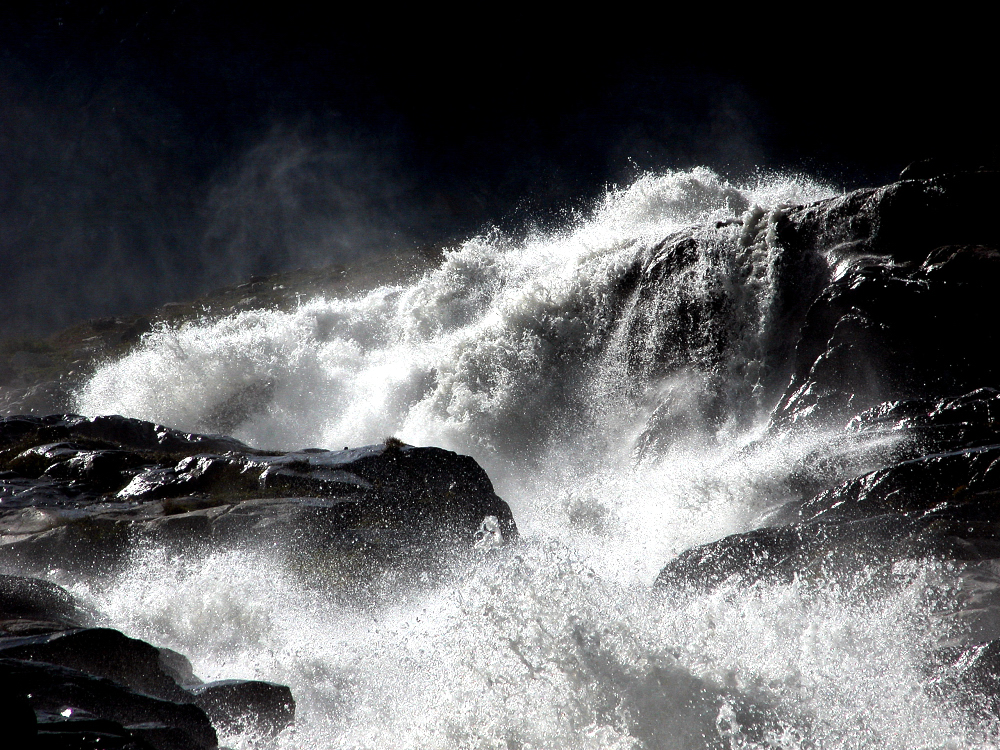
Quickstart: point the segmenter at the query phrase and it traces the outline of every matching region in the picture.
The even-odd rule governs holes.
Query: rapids
[[[189,655],[199,676],[268,679],[290,685],[299,703],[298,723],[275,741],[276,748],[929,748],[990,746],[996,727],[972,725],[962,711],[928,690],[929,655],[955,628],[938,614],[951,581],[945,564],[913,564],[901,587],[866,593],[824,579],[725,587],[710,594],[666,593],[650,585],[664,562],[687,548],[757,526],[766,512],[793,496],[787,478],[810,456],[833,453],[850,475],[879,465],[879,445],[830,439],[831,432],[782,438],[762,430],[789,366],[775,299],[783,264],[766,228],[784,207],[834,196],[835,189],[800,176],[766,176],[739,186],[706,169],[644,176],[556,230],[515,239],[490,231],[447,252],[441,265],[408,285],[386,286],[349,298],[305,298],[294,311],[254,310],[150,332],[126,358],[104,364],[77,394],[77,412],[87,415],[117,413],[194,431],[212,431],[216,407],[242,390],[266,384],[268,399],[231,432],[253,446],[280,449],[370,444],[393,434],[409,444],[442,446],[476,457],[512,508],[523,538],[511,548],[483,550],[424,587],[389,591],[378,602],[348,603],[323,590],[320,571],[289,570],[266,550],[245,550],[180,561],[150,549],[117,579],[67,583],[110,625]],[[658,268],[663,239],[685,231],[701,238],[697,261],[649,294],[640,281]],[[223,738],[233,748],[253,747],[252,736]],[[818,257],[816,263],[833,275],[833,261]]]

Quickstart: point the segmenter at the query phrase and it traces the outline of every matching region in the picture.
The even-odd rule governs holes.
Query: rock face
[[[788,264],[806,257],[826,256],[833,270],[817,285],[816,274],[804,276],[798,292],[810,299],[803,315],[783,320],[791,337],[790,378],[771,413],[770,436],[836,429],[845,443],[883,444],[881,467],[852,477],[806,461],[789,489],[798,497],[772,510],[757,529],[685,551],[662,568],[656,585],[678,592],[768,581],[836,581],[839,587],[890,587],[908,582],[909,561],[940,560],[953,577],[949,602],[935,615],[953,624],[951,641],[942,644],[927,684],[945,701],[958,702],[985,720],[995,715],[1000,674],[1000,447],[1000,332],[994,324],[996,289],[1000,287],[1000,228],[992,208],[1000,196],[1000,174],[980,172],[913,180],[785,211],[772,225],[773,239]]]
[[[509,507],[494,492],[486,473],[471,458],[435,448],[416,448],[391,440],[379,445],[334,452],[314,449],[282,454],[257,451],[229,437],[188,434],[138,420],[112,416],[91,419],[67,415],[44,417],[20,416],[0,420],[0,559],[25,570],[58,567],[105,569],[122,561],[136,543],[152,539],[187,549],[263,544],[288,546],[298,552],[342,550],[367,561],[385,564],[447,546],[470,546],[478,541],[509,542],[517,533]]]
[[[12,747],[34,747],[67,750],[96,747],[136,750],[209,750],[217,747],[216,727],[226,732],[252,730],[261,738],[272,737],[294,721],[294,701],[288,688],[263,682],[232,680],[203,684],[194,676],[184,656],[126,636],[114,629],[86,627],[86,616],[64,589],[42,580],[0,574],[0,711],[5,739],[13,742]]]
[[[1000,335],[984,323],[993,313],[993,292],[1000,278],[1000,230],[990,209],[1000,191],[1000,175],[991,171],[943,176],[923,181],[906,180],[877,190],[859,191],[840,198],[790,210],[776,226],[776,238],[790,256],[819,251],[831,260],[837,271],[812,302],[796,342],[792,379],[773,417],[782,427],[801,418],[846,420],[882,403],[915,398],[954,398],[983,386],[993,387],[1000,382],[1000,365],[993,354]]]
[[[391,439],[384,444],[341,451],[306,450],[283,454],[258,451],[225,436],[188,434],[133,418],[56,415],[0,418],[0,564],[23,573],[56,568],[83,575],[108,572],[125,563],[136,546],[154,541],[182,554],[211,549],[265,547],[286,555],[324,558],[325,568],[351,585],[396,568],[412,573],[427,569],[457,550],[502,545],[518,534],[509,508],[495,493],[486,473],[471,458],[435,448],[416,448]],[[217,747],[217,732],[270,739],[294,721],[295,702],[287,686],[239,679],[202,684],[183,655],[131,638],[115,630],[87,626],[88,617],[64,590],[40,579],[0,575],[0,679],[4,734],[26,747],[60,748],[106,747],[133,750],[208,750]]]
[[[657,585],[675,589],[711,589],[726,583],[835,577],[841,583],[892,585],[903,560],[946,560],[955,572],[957,594],[951,616],[963,623],[963,641],[942,655],[942,685],[995,686],[1000,678],[1000,601],[993,593],[1000,584],[1000,389],[1000,328],[994,325],[996,289],[1000,287],[1000,230],[991,207],[1000,195],[1000,174],[979,172],[910,180],[787,211],[775,227],[775,238],[791,259],[808,252],[826,255],[834,269],[811,301],[795,340],[790,380],[771,415],[771,435],[839,427],[844,439],[884,443],[883,467],[829,485],[820,474],[804,466],[798,497],[771,511],[760,528],[686,551],[663,567]]]

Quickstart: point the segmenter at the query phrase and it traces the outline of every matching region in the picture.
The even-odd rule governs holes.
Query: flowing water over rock
[[[187,654],[200,677],[270,680],[290,685],[297,702],[296,724],[274,740],[276,748],[910,748],[991,746],[1000,734],[988,705],[959,685],[976,639],[962,592],[981,604],[996,577],[980,539],[976,554],[941,553],[937,525],[903,551],[883,554],[874,531],[862,553],[825,564],[833,539],[860,538],[839,518],[797,512],[814,494],[921,454],[919,439],[961,446],[989,444],[995,432],[961,443],[974,420],[929,419],[938,402],[996,382],[976,363],[943,376],[911,357],[907,307],[890,320],[865,301],[865,283],[921,293],[973,251],[927,255],[941,244],[986,243],[973,220],[950,237],[941,227],[963,213],[944,200],[990,203],[975,180],[915,183],[845,197],[804,177],[768,177],[741,187],[700,169],[642,178],[557,232],[517,240],[488,233],[446,253],[440,264],[417,279],[348,296],[309,298],[291,311],[251,309],[220,318],[153,328],[128,355],[105,363],[77,393],[76,411],[86,415],[121,414],[195,432],[226,432],[259,450],[331,449],[376,443],[391,435],[408,444],[437,446],[475,457],[511,508],[522,536],[510,546],[483,544],[416,580],[386,581],[375,595],[351,599],[330,587],[326,568],[295,562],[265,546],[184,553],[154,547],[137,551],[124,570],[83,580],[51,571],[117,629]],[[254,738],[236,733],[223,741],[249,748]],[[975,262],[992,269],[990,251],[980,248]],[[923,228],[910,226],[921,211],[931,215]],[[742,533],[771,526],[745,543]]]

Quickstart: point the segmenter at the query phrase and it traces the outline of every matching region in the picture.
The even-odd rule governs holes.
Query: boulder
[[[900,560],[928,557],[958,561],[981,561],[1000,557],[1000,445],[986,445],[901,461],[846,481],[807,500],[788,502],[766,516],[764,526],[686,551],[664,566],[657,581],[661,585],[712,588],[734,578],[749,583],[771,576],[786,580],[805,572],[842,577],[862,570],[887,569]]]
[[[42,580],[0,575],[0,621],[7,625],[0,637],[0,714],[5,738],[16,746],[72,750],[102,746],[124,750],[193,750],[216,747],[215,727],[228,733],[245,733],[258,740],[271,738],[294,721],[295,703],[288,687],[264,682],[233,680],[204,684],[194,673],[186,657],[173,651],[156,647],[108,628],[91,628],[80,623],[87,618],[64,589]]]
[[[496,523],[503,541],[511,541],[517,532],[509,507],[495,493],[488,477],[472,458],[436,448],[419,448],[396,442],[341,451],[310,449],[282,454],[255,450],[228,437],[184,433],[140,420],[112,417],[86,418],[69,415],[38,418],[25,416],[0,419],[0,494],[5,498],[0,514],[0,558],[27,570],[56,566],[95,570],[119,564],[136,544],[150,539],[192,550],[197,548],[284,543],[296,552],[367,549],[372,560],[405,557],[412,552],[450,545],[472,546],[485,523]]]
[[[128,637],[118,631],[107,628],[82,628],[52,634],[18,638],[0,638],[0,658],[46,663],[74,669],[96,677],[107,678],[137,693],[176,702],[191,702],[190,694],[180,687],[174,677],[162,668],[160,651],[149,643]]]
[[[43,580],[9,575],[0,575],[0,638],[7,636],[28,636],[77,628],[86,615],[69,594],[63,588]]]
[[[157,750],[173,750],[178,747],[186,747],[190,750],[214,750],[217,746],[216,732],[205,713],[192,703],[180,704],[136,693],[110,680],[95,677],[80,671],[46,663],[0,658],[0,679],[27,693],[35,712],[68,717],[80,710],[98,718],[114,723],[136,734]],[[147,727],[169,728],[169,732],[145,733]],[[164,740],[156,741],[162,735]]]
[[[204,710],[218,729],[229,734],[247,734],[260,740],[271,738],[293,723],[295,714],[295,704],[289,687],[269,682],[242,680],[223,680],[190,687],[197,705]]]

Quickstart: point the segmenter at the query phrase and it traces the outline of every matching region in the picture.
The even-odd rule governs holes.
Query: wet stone
[[[194,694],[196,704],[203,709],[220,731],[230,734],[248,734],[263,739],[272,737],[293,723],[295,715],[295,703],[290,690],[285,686],[268,682],[240,680],[223,680],[191,687],[190,691]]]
[[[485,518],[495,518],[499,535],[506,544],[517,535],[510,509],[495,493],[486,473],[470,458],[439,449],[390,444],[340,451],[308,450],[282,454],[257,451],[229,438],[184,433],[140,420],[112,417],[84,418],[68,414],[60,417],[0,419],[0,557],[29,570],[50,566],[101,569],[116,565],[142,540],[168,541],[192,549],[213,545],[284,543],[291,550],[355,548],[360,537],[392,558],[432,559],[431,548],[472,548]]]

